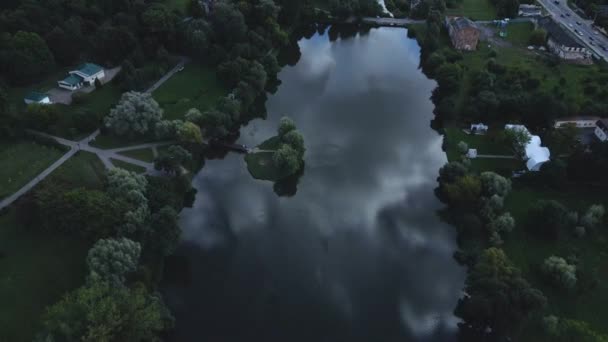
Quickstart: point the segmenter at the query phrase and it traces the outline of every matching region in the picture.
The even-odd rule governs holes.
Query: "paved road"
[[[186,64],[190,61],[187,57],[181,57],[181,59],[179,63],[171,70],[144,92],[148,93],[152,93],[157,89],[165,82],[169,79],[176,73],[180,71],[184,66]]]
[[[581,18],[578,14],[568,7],[565,0],[559,0],[559,4],[557,4],[552,0],[539,0],[538,2],[548,11],[555,20],[569,30],[590,50],[594,52],[608,62],[608,51],[601,49],[600,45],[608,49],[608,38],[595,30],[592,26],[593,22],[594,21]],[[576,33],[575,30],[582,33],[582,36]]]
[[[21,196],[29,191],[33,188],[39,183],[43,180],[55,170],[72,157],[77,151],[77,149],[71,148],[68,152],[37,176],[16,192],[0,201],[0,210],[10,205],[14,202]]]
[[[421,24],[425,23],[425,20],[419,20],[407,18],[382,18],[366,17],[362,19],[362,22],[368,24],[372,24],[380,26],[404,27],[411,24]]]

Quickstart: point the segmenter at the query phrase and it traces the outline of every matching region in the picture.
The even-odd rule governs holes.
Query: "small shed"
[[[24,102],[29,105],[30,104],[52,104],[50,98],[47,94],[39,92],[32,91],[27,94],[24,98]]]
[[[471,133],[475,134],[476,133],[485,133],[488,131],[489,127],[486,125],[482,123],[478,123],[476,124],[471,124],[470,129]]]
[[[466,155],[468,158],[473,159],[477,158],[478,153],[477,150],[478,149],[469,149]]]

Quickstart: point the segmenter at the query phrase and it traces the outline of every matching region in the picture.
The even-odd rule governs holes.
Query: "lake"
[[[306,167],[296,186],[292,183],[290,191],[278,191],[272,182],[255,180],[249,175],[242,155],[231,153],[222,159],[209,160],[192,182],[198,190],[195,204],[181,213],[183,241],[176,255],[167,263],[163,293],[176,318],[176,328],[170,341],[282,341],[371,341],[455,341],[457,319],[452,315],[463,286],[466,271],[451,258],[456,246],[454,229],[441,221],[436,212],[443,207],[434,195],[438,170],[446,161],[441,136],[430,127],[433,105],[429,97],[436,84],[418,69],[420,49],[415,40],[408,39],[404,29],[382,28],[342,39],[324,32],[298,42],[302,58],[293,66],[286,66],[278,76],[282,83],[266,102],[267,118],[254,120],[242,128],[239,143],[255,146],[276,133],[277,124],[282,116],[290,116],[304,136],[306,147]]]

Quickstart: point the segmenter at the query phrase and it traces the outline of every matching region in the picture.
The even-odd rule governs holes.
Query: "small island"
[[[281,180],[293,175],[302,170],[304,166],[304,156],[305,150],[303,136],[296,128],[295,123],[287,117],[283,117],[280,122],[277,132],[277,136],[271,137],[259,145],[250,153],[245,156],[245,160],[249,171],[254,178],[262,180],[277,181]]]

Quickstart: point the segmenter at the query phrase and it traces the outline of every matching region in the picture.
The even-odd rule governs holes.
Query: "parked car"
[[[555,0],[554,3],[557,5],[559,5],[559,1]]]
[[[570,13],[566,13],[566,16],[569,17],[572,15]]]
[[[560,14],[560,17],[565,18],[565,15],[564,14]]]
[[[594,40],[593,37],[589,36],[589,40],[593,41]]]
[[[583,36],[583,33],[579,31],[580,32],[577,32],[579,36]]]
[[[569,27],[573,27],[573,24],[571,23],[568,24]]]
[[[582,26],[581,22],[577,21],[576,20],[576,24],[580,26],[581,24]]]
[[[595,45],[593,41],[589,41],[589,43],[592,47],[593,46]]]

